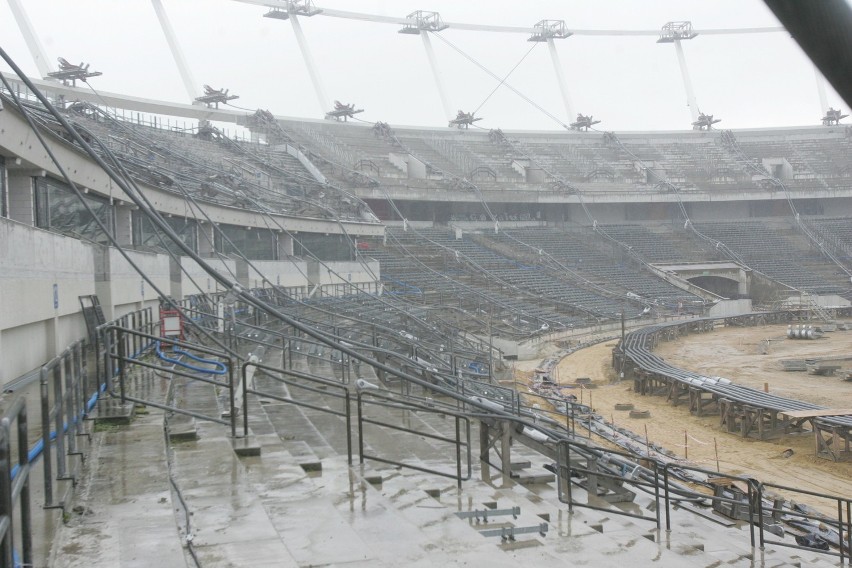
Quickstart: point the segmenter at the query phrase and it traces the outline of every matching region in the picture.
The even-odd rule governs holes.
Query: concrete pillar
[[[9,381],[12,377],[7,377],[7,372],[4,365],[0,365],[0,385],[2,385]],[[6,361],[5,355],[3,349],[3,332],[0,328],[0,361]],[[0,286],[0,305],[3,305],[3,299],[2,301],[3,291],[3,286]]]
[[[283,233],[277,233],[277,259],[281,260],[294,255],[294,247],[293,238],[291,235]]]
[[[129,246],[133,244],[132,215],[131,207],[124,205],[114,206],[115,228],[115,236],[118,242],[122,246]]]
[[[8,217],[8,197],[7,193],[8,185],[8,177],[5,165],[5,158],[0,155],[0,216],[4,217]],[[2,103],[0,103],[0,107],[2,107]]]
[[[215,241],[214,234],[214,226],[208,222],[199,222],[197,227],[198,233],[198,251],[200,256],[205,258],[214,256],[214,245]]]
[[[22,223],[32,226],[35,224],[35,205],[34,178],[29,175],[16,176],[12,171],[9,174],[8,197],[9,203],[9,218]]]

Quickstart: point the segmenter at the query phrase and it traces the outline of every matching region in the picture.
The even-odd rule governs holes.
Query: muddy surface
[[[754,476],[762,481],[848,497],[852,496],[852,462],[836,463],[816,457],[814,438],[811,433],[788,435],[767,441],[747,439],[719,430],[719,416],[692,416],[685,405],[673,406],[662,397],[643,396],[633,393],[631,381],[618,382],[611,365],[611,352],[617,341],[610,341],[573,353],[560,363],[557,376],[560,383],[572,383],[576,377],[591,377],[594,387],[577,393],[605,417],[644,436],[646,431],[650,440],[662,444],[699,467],[714,470],[718,469],[729,474]],[[824,377],[801,372],[784,372],[780,360],[852,356],[852,331],[827,334],[825,340],[785,340],[786,325],[754,328],[723,328],[707,334],[686,336],[671,342],[661,344],[655,352],[674,365],[708,375],[726,377],[738,383],[760,389],[766,384],[770,392],[832,408],[852,408],[852,383],[841,380],[845,373]],[[651,411],[650,419],[630,419],[627,412],[614,410],[615,403],[633,403],[636,409]],[[828,512],[834,508],[826,502],[801,496],[791,496],[794,500],[810,504]],[[519,365],[517,374],[520,384],[535,365]],[[837,363],[852,371],[852,360]]]

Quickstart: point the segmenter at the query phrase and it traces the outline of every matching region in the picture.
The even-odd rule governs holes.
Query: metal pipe
[[[33,25],[22,5],[20,0],[8,0],[10,8],[15,18],[40,75],[42,78],[46,78],[50,72],[54,70],[47,57],[45,49],[36,33]]]
[[[565,108],[566,114],[569,120],[574,120],[574,112],[562,66],[555,43],[552,37],[548,37],[546,41],[548,46],[552,62],[559,86]]]
[[[192,103],[199,95],[197,85],[188,65],[182,50],[178,42],[177,36],[173,28],[162,4],[161,0],[151,0],[154,9],[174,60],[189,98]]]
[[[697,121],[699,118],[699,112],[692,84],[688,70],[681,42],[679,39],[675,39],[674,43],[683,81],[687,96],[687,102],[690,109],[693,121]]]
[[[289,19],[291,23],[299,48],[301,52],[316,94],[317,99],[323,114],[327,112],[331,109],[319,75],[317,72],[315,64],[307,42],[296,14],[291,13]]]
[[[429,36],[429,32],[421,29],[420,34],[427,56],[440,97],[446,120],[452,119],[453,115],[440,72],[437,65],[437,61],[431,43]]]

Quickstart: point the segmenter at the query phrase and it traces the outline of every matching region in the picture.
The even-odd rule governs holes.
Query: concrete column
[[[118,242],[122,246],[129,246],[133,244],[132,217],[132,212],[131,207],[124,205],[114,207],[115,225],[115,236]]]
[[[0,385],[3,385],[7,382],[13,377],[7,377],[7,372],[4,365],[0,365]],[[4,355],[3,346],[3,332],[0,328],[0,361],[5,361],[6,359]],[[3,304],[3,286],[0,286],[0,306],[4,305]]]
[[[214,245],[215,241],[214,236],[214,226],[208,222],[198,222],[198,251],[200,256],[206,258],[214,255]]]
[[[280,260],[294,255],[294,248],[293,237],[288,234],[282,233],[277,233],[277,258]]]
[[[8,216],[8,178],[7,171],[5,167],[5,159],[0,155],[0,199],[3,199],[0,203],[0,216]]]
[[[15,176],[12,171],[9,174],[8,197],[9,203],[9,218],[22,223],[32,226],[35,224],[35,214],[34,179],[31,175],[19,176]]]
[[[740,268],[738,276],[738,294],[741,296],[745,296],[749,294],[749,277],[745,270],[741,269]]]

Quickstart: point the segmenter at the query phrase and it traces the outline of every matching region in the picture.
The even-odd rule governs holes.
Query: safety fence
[[[31,465],[27,449],[28,439],[28,425],[25,399],[17,398],[10,407],[6,409],[0,422],[0,561],[2,565],[12,567],[22,563],[27,566],[33,566],[32,541],[32,529],[30,485]],[[16,533],[20,533],[21,547],[21,555],[17,552],[15,539]],[[13,454],[17,450],[17,460]],[[16,530],[18,523],[20,528]]]
[[[31,478],[33,463],[41,458],[43,473],[43,508],[63,508],[68,504],[65,500],[71,493],[58,494],[61,483],[72,487],[79,475],[87,445],[84,441],[89,435],[84,423],[96,400],[98,390],[96,382],[88,376],[88,363],[92,350],[86,339],[81,339],[72,344],[39,369],[39,387],[40,431],[32,446],[27,414],[26,397],[16,396],[6,409],[0,422],[0,560],[3,566],[32,566],[32,547]],[[20,553],[15,543],[16,536],[21,539]]]
[[[471,479],[472,471],[471,426],[469,418],[461,413],[456,413],[444,408],[436,408],[397,399],[391,395],[373,390],[360,390],[357,397],[358,437],[360,463],[371,460],[399,467],[411,469],[456,480],[459,489],[463,481]],[[452,447],[455,458],[455,471],[448,471],[424,466],[423,460],[416,463],[384,457],[370,452],[366,438],[368,428],[383,429],[403,441],[407,434],[437,442],[446,443]],[[399,414],[414,413],[419,415],[448,416],[453,419],[454,433],[449,436],[436,431],[430,432],[423,428],[413,428],[404,426],[405,422]],[[404,446],[404,441],[398,443]]]
[[[104,348],[104,368],[111,372],[105,387],[106,392],[122,404],[137,403],[229,426],[232,436],[236,436],[237,413],[235,375],[236,360],[227,353],[200,345],[158,336],[113,325],[107,325],[100,328]],[[145,370],[156,373],[161,377],[173,379],[177,377],[209,384],[218,389],[224,389],[227,393],[227,410],[224,418],[217,414],[206,414],[174,405],[166,404],[133,393],[130,388],[133,378]],[[130,351],[137,345],[148,345],[141,351]],[[163,346],[171,347],[171,354],[163,350]]]

